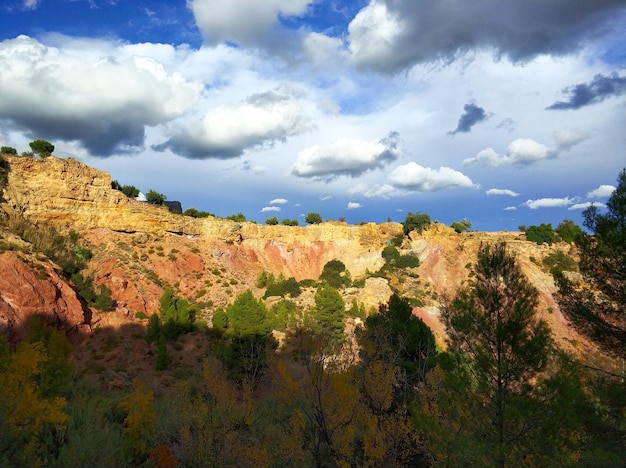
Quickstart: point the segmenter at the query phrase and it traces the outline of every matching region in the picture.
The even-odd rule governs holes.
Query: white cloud
[[[509,206],[505,208],[504,207],[504,211],[513,211],[517,210],[517,207],[513,206]]]
[[[329,181],[341,176],[357,177],[368,171],[383,167],[389,163],[395,161],[401,153],[398,147],[398,134],[392,133],[385,138],[378,141],[370,141],[341,139],[329,146],[323,147],[317,144],[301,151],[291,171],[293,175]]]
[[[544,198],[533,200],[530,199],[523,203],[523,205],[531,209],[546,208],[552,208],[569,206],[575,203],[577,199],[573,198],[566,197],[564,198]]]
[[[199,82],[188,81],[178,72],[168,73],[163,65],[152,58],[139,56],[125,57],[120,49],[112,49],[115,55],[102,59],[85,58],[55,47],[49,47],[25,35],[0,43],[0,118],[11,119],[14,124],[38,135],[46,135],[49,139],[77,140],[94,155],[107,156],[115,152],[124,152],[131,148],[140,148],[144,145],[145,128],[172,120],[182,115],[198,100],[202,86]]]
[[[432,192],[452,188],[474,188],[475,186],[471,179],[462,173],[447,167],[442,167],[435,169],[424,167],[414,162],[409,162],[408,164],[400,166],[393,170],[388,178],[390,184],[396,188],[419,192]]]
[[[281,211],[281,208],[277,206],[265,206],[267,207],[263,207],[260,211],[261,213],[266,212],[277,212]]]
[[[553,137],[559,148],[567,150],[576,145],[589,138],[589,133],[585,131],[580,130],[562,129],[558,129],[553,132]]]
[[[259,41],[265,40],[267,35],[278,20],[279,16],[286,17],[303,15],[306,11],[307,7],[311,0],[219,0],[189,0],[188,5],[193,12],[198,26],[206,42],[212,44],[227,41],[245,45],[253,45]]]
[[[361,66],[386,68],[385,63],[395,61],[394,55],[400,53],[396,48],[396,42],[400,39],[407,27],[402,20],[390,12],[384,2],[373,1],[356,15],[349,25],[348,32],[349,49],[356,64]]]
[[[511,190],[505,189],[500,189],[492,188],[494,189],[490,189],[485,192],[488,195],[501,195],[505,196],[516,197],[520,195],[520,194]]]
[[[269,202],[270,205],[283,205],[288,203],[288,200],[283,198],[276,198],[278,199],[274,199]]]
[[[338,67],[348,57],[344,49],[342,39],[334,38],[315,32],[311,32],[303,39],[303,49],[307,59],[307,63],[324,69],[325,73],[329,73],[329,68],[333,66]]]
[[[313,128],[309,118],[305,116],[298,100],[302,95],[301,91],[287,86],[282,86],[273,90],[251,95],[244,101],[237,104],[224,105],[208,110],[201,121],[192,124],[176,133],[171,139],[155,148],[161,150],[168,148],[181,155],[194,159],[218,158],[225,159],[237,157],[243,154],[246,150],[273,144],[278,141],[283,141],[288,137],[303,133]]]
[[[573,205],[568,208],[568,210],[583,210],[588,208],[592,205],[593,205],[599,208],[603,208],[607,206],[603,203],[591,202],[585,202],[581,203],[578,203]]]
[[[333,196],[329,195],[325,195],[327,196],[321,196],[318,198],[322,201],[327,201],[333,199]]]
[[[593,190],[587,193],[587,198],[601,198],[610,197],[617,188],[612,185],[601,185]]]
[[[347,206],[348,211],[349,210],[361,208],[362,206],[360,203],[356,202],[349,202]]]
[[[539,161],[555,157],[557,153],[543,144],[539,143],[532,139],[516,139],[507,146],[507,155],[499,155],[491,147],[480,151],[475,157],[463,159],[462,165],[468,165],[476,163],[485,163],[492,166],[509,165],[529,165]]]

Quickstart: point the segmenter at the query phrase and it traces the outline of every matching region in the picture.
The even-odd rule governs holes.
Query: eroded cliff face
[[[249,288],[259,296],[263,293],[255,287],[255,280],[263,270],[288,277],[317,279],[328,260],[339,259],[344,263],[354,279],[379,270],[384,263],[381,253],[391,238],[403,234],[399,223],[370,224],[355,226],[332,222],[300,227],[259,225],[212,218],[198,219],[172,214],[166,209],[129,199],[119,191],[111,190],[111,176],[74,160],[51,157],[43,161],[9,156],[10,170],[0,209],[9,217],[21,217],[39,226],[52,226],[61,231],[75,230],[94,254],[87,268],[96,285],[106,284],[119,304],[116,312],[104,314],[94,311],[94,322],[112,323],[132,320],[136,312],[150,314],[158,309],[158,301],[164,286],[173,286],[178,293],[194,302],[203,302],[209,310],[229,304],[242,291]],[[393,286],[411,296],[418,288],[428,292],[423,297],[426,306],[415,310],[435,331],[440,341],[444,342],[444,332],[439,313],[444,297],[451,297],[466,280],[481,243],[506,242],[516,254],[524,271],[541,294],[539,315],[549,322],[560,345],[577,353],[590,352],[591,346],[570,328],[554,299],[556,288],[551,275],[530,259],[540,260],[557,248],[568,251],[569,245],[538,246],[525,240],[520,233],[467,233],[460,235],[442,225],[434,224],[428,231],[404,240],[401,252],[417,254],[421,263],[416,272],[420,278],[398,279]],[[7,304],[15,304],[12,320],[19,321],[29,314],[34,304],[29,298],[33,288],[45,288],[41,281],[55,283],[54,279],[41,280],[23,271],[19,274],[2,273],[2,320],[8,321]],[[367,309],[387,300],[392,291],[386,279],[369,278],[365,288],[350,289],[346,299],[363,302]],[[50,312],[62,318],[71,294],[58,286],[57,301],[44,301]],[[0,256],[0,268],[16,270],[16,259],[7,253]],[[81,320],[68,313],[67,326],[75,326]]]

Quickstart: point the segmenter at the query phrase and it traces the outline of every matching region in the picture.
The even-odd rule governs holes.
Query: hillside
[[[438,316],[443,298],[450,297],[465,280],[481,244],[507,242],[533,285],[541,292],[539,315],[547,320],[559,345],[578,356],[599,357],[598,350],[569,326],[554,298],[556,287],[547,269],[541,266],[541,259],[558,250],[568,253],[573,247],[567,244],[541,245],[526,241],[523,234],[507,232],[489,233],[473,232],[458,234],[448,227],[435,223],[420,236],[414,232],[402,242],[401,253],[417,255],[421,265],[410,275],[385,278],[367,276],[385,265],[380,253],[391,239],[402,234],[402,224],[392,223],[349,226],[344,223],[330,222],[302,227],[259,225],[212,218],[197,219],[170,213],[168,209],[129,199],[119,191],[111,189],[111,176],[74,160],[51,157],[43,160],[7,156],[10,166],[0,208],[7,226],[25,221],[41,228],[53,227],[61,233],[76,232],[93,255],[86,267],[96,286],[105,284],[118,304],[114,312],[89,311],[92,325],[122,325],[134,322],[136,312],[150,314],[158,309],[158,300],[165,286],[170,286],[182,297],[202,305],[204,318],[209,319],[216,308],[229,304],[237,294],[249,288],[259,297],[264,293],[254,285],[262,270],[298,280],[318,278],[325,264],[332,259],[340,259],[355,280],[367,277],[362,288],[350,288],[344,293],[347,304],[354,298],[368,310],[387,300],[393,289],[408,297],[419,298],[423,306],[413,309],[434,331],[440,344],[444,344],[444,329]],[[74,292],[56,275],[50,263],[28,253],[29,249],[23,245],[0,254],[1,281],[0,324],[17,332],[30,314],[43,313],[69,331],[90,331],[83,318],[84,311]],[[5,244],[19,243],[5,228],[3,235]]]

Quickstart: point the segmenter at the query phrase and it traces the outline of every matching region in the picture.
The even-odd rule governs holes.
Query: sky
[[[421,212],[446,225],[467,218],[478,231],[517,230],[520,225],[556,224],[568,218],[582,225],[582,211],[592,203],[604,207],[626,162],[626,3],[622,0],[471,0],[157,0],[4,0],[0,6],[0,144],[27,152],[30,140],[46,139],[55,145],[55,156],[72,157],[111,174],[121,184],[159,192],[183,205],[224,217],[241,212],[248,220],[264,223],[267,218],[297,219],[302,226],[307,212],[350,223],[403,221],[409,213]]]

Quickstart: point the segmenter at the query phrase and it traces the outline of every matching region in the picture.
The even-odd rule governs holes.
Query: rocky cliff
[[[170,213],[168,209],[129,199],[121,192],[111,189],[111,176],[74,160],[51,157],[43,160],[7,156],[10,166],[0,206],[5,221],[20,219],[41,227],[51,226],[62,232],[75,231],[93,254],[87,270],[97,284],[107,284],[118,304],[118,311],[104,314],[94,310],[94,322],[114,324],[132,320],[136,312],[151,313],[158,309],[158,300],[164,286],[171,286],[181,295],[204,306],[209,314],[217,307],[229,304],[238,293],[248,288],[261,295],[254,282],[262,270],[287,277],[317,279],[326,263],[333,259],[341,259],[355,280],[378,270],[384,263],[381,252],[391,239],[403,233],[399,223],[370,224],[355,226],[332,222],[301,227],[259,225],[212,218],[196,219]],[[570,328],[553,297],[556,291],[551,275],[539,266],[543,257],[557,249],[569,251],[570,245],[539,246],[526,241],[520,233],[465,233],[460,235],[439,223],[422,234],[404,240],[401,251],[419,256],[421,266],[411,275],[390,279],[368,278],[364,288],[350,288],[345,299],[363,302],[369,309],[388,299],[392,287],[409,296],[420,297],[425,306],[415,311],[433,328],[442,343],[444,330],[439,315],[442,298],[451,296],[466,279],[481,243],[507,242],[541,296],[540,315],[549,322],[558,341],[562,346],[577,353],[597,351]],[[30,314],[42,312],[70,329],[84,322],[84,307],[48,262],[33,267],[33,260],[11,252],[0,254],[0,325],[16,327]],[[32,268],[46,270],[37,277]],[[9,236],[6,227],[3,236]]]

